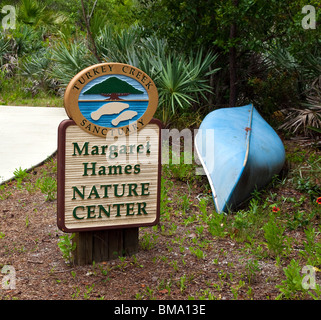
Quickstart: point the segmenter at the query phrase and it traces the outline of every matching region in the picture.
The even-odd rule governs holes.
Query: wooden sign
[[[158,95],[156,87],[150,77],[140,70],[130,65],[118,63],[102,63],[86,68],[75,76],[70,82],[65,92],[64,101],[66,111],[69,117],[74,120],[77,125],[85,131],[94,135],[105,137],[110,130],[114,135],[120,128],[125,135],[131,134],[141,129],[149,123],[153,116],[157,108],[158,102]]]
[[[66,111],[71,120],[62,121],[58,129],[58,204],[57,225],[63,232],[81,232],[97,230],[130,228],[155,225],[159,221],[160,179],[161,164],[160,157],[160,137],[161,123],[153,118],[158,102],[158,94],[154,82],[142,71],[129,65],[117,63],[105,63],[92,66],[82,71],[73,78],[66,89],[64,101]]]
[[[81,129],[71,120],[65,120],[60,124],[58,132],[58,212],[57,225],[63,232],[76,232],[92,230],[113,229],[156,225],[159,219],[160,183],[161,162],[160,157],[160,122],[154,118],[144,129],[131,135],[111,135],[104,138],[88,134]]]

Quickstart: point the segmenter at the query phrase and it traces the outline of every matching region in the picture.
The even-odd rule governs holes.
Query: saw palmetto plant
[[[314,128],[321,129],[321,106],[318,106],[305,104],[306,107],[302,109],[294,108],[289,109],[285,110],[287,114],[285,121],[279,128],[291,131],[293,133],[298,133],[300,132],[306,135],[313,135],[311,131],[311,127]]]
[[[90,52],[83,41],[76,41],[69,43],[62,41],[52,52],[52,57],[54,64],[52,71],[51,76],[59,81],[63,86],[67,86],[69,82],[74,76],[76,74],[85,68],[91,65],[98,63],[96,59]]]
[[[312,136],[321,129],[321,76],[312,82],[311,88],[307,97],[307,102],[301,104],[301,108],[292,108],[284,111],[287,115],[284,124],[280,125],[280,129],[285,129],[290,131],[294,133],[299,132]]]
[[[187,58],[175,56],[169,57],[164,61],[161,61],[159,67],[155,80],[159,91],[159,96],[162,115],[162,120],[166,126],[169,123],[171,115],[174,115],[179,109],[183,110],[189,108],[193,103],[198,102],[201,98],[206,99],[205,93],[210,92],[211,88],[206,80],[209,75],[216,72],[218,69],[209,70],[210,65],[213,64],[217,57],[217,55],[211,54],[204,55],[200,50],[196,56]]]
[[[303,101],[297,106],[288,108],[281,110],[285,116],[284,123],[278,128],[287,130],[293,133],[301,133],[312,136],[317,132],[311,128],[321,129],[321,58],[318,52],[306,53],[303,60],[300,56],[296,57],[283,48],[274,48],[267,57],[272,68],[277,67],[281,70],[286,70],[289,74],[293,74],[296,76],[298,87],[298,95],[303,97]]]

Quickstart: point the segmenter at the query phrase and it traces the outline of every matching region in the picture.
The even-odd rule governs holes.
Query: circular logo
[[[149,76],[135,67],[126,64],[116,63],[103,63],[91,66],[83,70],[74,77],[67,86],[64,98],[64,106],[69,117],[74,120],[77,125],[87,132],[99,136],[104,137],[108,134],[115,135],[127,135],[139,130],[149,123],[157,109],[158,101],[158,94],[156,86]]]

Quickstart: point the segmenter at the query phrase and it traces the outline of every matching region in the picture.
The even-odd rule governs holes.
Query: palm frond
[[[1,35],[0,33],[0,67],[2,67],[4,60],[5,55],[8,53],[9,49],[9,40],[5,39],[4,35]]]
[[[56,63],[52,73],[53,77],[57,79],[65,87],[75,75],[82,70],[87,67],[94,64],[98,63],[97,59],[94,57],[83,42],[73,42],[68,46],[64,43],[59,44],[53,51],[52,60]]]
[[[317,128],[321,128],[321,106],[312,105],[307,103],[301,104],[306,107],[304,109],[292,108],[287,110],[283,110],[287,115],[285,119],[285,123],[280,126],[279,129],[283,129],[288,130],[293,133],[302,133],[306,135],[312,134],[308,129],[311,127]]]

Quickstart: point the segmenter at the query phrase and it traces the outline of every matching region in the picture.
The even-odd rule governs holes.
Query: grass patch
[[[10,78],[5,78],[0,72],[0,105],[17,106],[28,106],[51,107],[63,107],[63,101],[62,97],[58,96],[53,93],[51,94],[47,92],[40,90],[35,92],[33,89],[33,83],[29,80],[23,77],[17,76]]]

